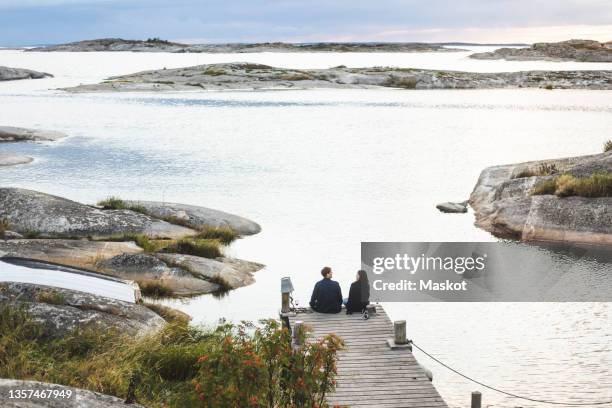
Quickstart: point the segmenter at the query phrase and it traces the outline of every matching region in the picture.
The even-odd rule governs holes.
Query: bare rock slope
[[[525,88],[600,89],[612,89],[612,71],[534,71],[486,73],[384,67],[364,68],[349,68],[341,66],[328,69],[313,69],[303,70],[278,68],[265,65],[248,63],[220,63],[181,68],[147,71],[110,78],[102,83],[78,86],[63,89],[70,92],[170,91],[200,90],[296,88],[300,89],[317,88],[376,88],[383,87],[409,89],[464,89]]]

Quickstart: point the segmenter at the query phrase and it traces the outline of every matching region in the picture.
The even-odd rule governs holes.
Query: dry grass
[[[188,315],[182,312],[172,308],[160,304],[145,302],[142,304],[160,316],[169,323],[188,323],[190,319]]]
[[[555,163],[547,164],[549,163],[541,163],[537,169],[526,168],[518,172],[513,178],[524,178],[538,176],[547,176],[559,173],[558,172],[558,169]]]
[[[202,226],[199,230],[199,232],[196,238],[203,239],[214,239],[219,240],[222,244],[226,245],[230,244],[240,237],[238,233],[232,229],[228,227],[220,227]]]
[[[10,228],[10,224],[8,220],[4,218],[3,218],[1,219],[0,220],[0,239],[4,239],[5,237],[5,232],[9,230]]]
[[[553,194],[559,197],[577,196],[594,198],[601,197],[612,197],[612,173],[605,173],[603,174],[595,174],[588,177],[581,178],[566,174],[561,175],[553,179],[544,181],[536,186],[532,191],[532,195],[540,195]]]
[[[174,253],[197,256],[207,258],[214,259],[223,255],[221,242],[217,239],[199,239],[183,238],[167,246],[163,249],[163,252],[170,253]]]
[[[156,298],[166,297],[170,297],[174,296],[174,292],[172,288],[162,281],[157,279],[141,279],[136,281],[140,288],[141,294],[144,296]]]
[[[418,81],[416,77],[405,77],[391,76],[385,81],[384,86],[391,87],[407,89],[416,89]]]
[[[65,298],[62,294],[57,291],[53,290],[42,290],[36,294],[36,302],[43,303],[55,305],[65,305]]]

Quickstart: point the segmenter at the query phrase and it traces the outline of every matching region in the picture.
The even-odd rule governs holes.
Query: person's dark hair
[[[326,266],[327,267],[324,267],[321,271],[321,275],[324,277],[332,271],[331,268]]]
[[[363,270],[359,270],[357,274],[358,274],[358,281],[362,283],[363,284],[368,284],[368,278],[366,272]]]

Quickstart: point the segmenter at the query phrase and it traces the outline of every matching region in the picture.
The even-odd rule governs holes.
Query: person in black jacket
[[[340,285],[335,281],[331,280],[332,276],[332,270],[328,267],[324,267],[321,272],[323,279],[316,283],[310,301],[310,305],[313,310],[320,313],[338,313],[341,311],[342,301],[343,300]]]
[[[356,313],[362,313],[369,303],[370,289],[367,275],[364,270],[359,270],[356,277],[356,281],[352,283],[350,287],[348,300],[346,306],[347,314]]]

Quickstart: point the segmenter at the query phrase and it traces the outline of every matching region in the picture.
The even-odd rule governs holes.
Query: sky
[[[61,43],[86,39],[117,37],[128,39],[145,39],[151,37],[187,42],[256,42],[275,41],[298,42],[333,41],[399,41],[508,43],[513,42],[529,43],[541,41],[558,41],[573,38],[584,38],[606,41],[612,41],[612,0],[324,0],[175,0],[171,1],[151,0],[0,0],[0,45],[13,46]]]

